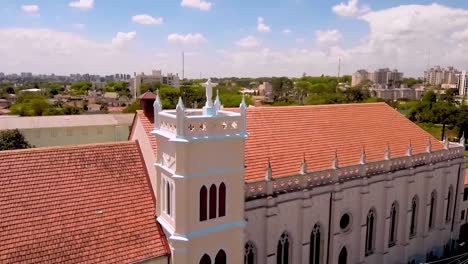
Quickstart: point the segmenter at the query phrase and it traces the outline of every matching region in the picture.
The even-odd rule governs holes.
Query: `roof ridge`
[[[52,150],[58,150],[76,148],[88,148],[100,146],[110,146],[127,145],[132,145],[136,144],[136,141],[119,141],[115,142],[96,143],[86,144],[78,144],[59,146],[42,147],[36,148],[18,149],[12,150],[8,150],[0,151],[0,155],[6,154],[17,153],[32,152],[36,152]]]

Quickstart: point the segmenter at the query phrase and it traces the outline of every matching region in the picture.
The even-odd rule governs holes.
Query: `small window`
[[[371,209],[368,214],[367,216],[366,233],[366,248],[365,255],[368,256],[372,254],[373,254],[374,250],[375,232],[376,230],[375,226],[376,222],[376,216],[375,209]]]
[[[465,216],[465,210],[462,210],[461,213],[461,220],[464,220]]]
[[[219,188],[219,207],[218,214],[219,212],[219,217],[224,217],[226,214],[226,185],[223,183],[222,182]]]
[[[340,227],[343,231],[347,231],[349,228],[350,222],[351,218],[350,220],[350,215],[348,213],[344,213],[346,214],[343,214],[341,218],[339,223]]]
[[[207,188],[204,186],[201,187],[200,192],[199,203],[200,201],[199,208],[199,219],[200,221],[204,221],[207,220],[207,213],[208,193]]]
[[[209,203],[210,207],[209,208],[209,219],[213,219],[216,218],[217,208],[217,190],[216,185],[212,184],[209,191]]]
[[[435,189],[431,194],[430,206],[429,217],[429,222],[428,226],[430,230],[434,228],[435,224],[436,210],[436,203],[437,195]]]
[[[468,188],[464,188],[463,201],[467,201],[468,199]]]
[[[255,249],[252,242],[251,243],[250,241],[245,244],[244,264],[255,264]]]

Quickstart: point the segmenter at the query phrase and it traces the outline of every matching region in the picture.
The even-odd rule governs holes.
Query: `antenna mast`
[[[185,75],[185,65],[184,52],[182,52],[182,80],[186,79],[185,78],[184,73]]]

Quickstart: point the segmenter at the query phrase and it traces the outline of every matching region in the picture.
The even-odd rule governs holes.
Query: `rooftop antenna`
[[[186,79],[185,78],[184,73],[185,75],[185,62],[184,55],[184,51],[182,51],[182,80]]]

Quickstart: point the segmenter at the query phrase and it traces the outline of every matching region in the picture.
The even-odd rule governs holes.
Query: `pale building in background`
[[[369,72],[363,69],[359,70],[352,75],[352,81],[351,86],[355,86],[359,85],[362,81],[370,79],[369,78]]]
[[[373,72],[369,72],[362,69],[356,72],[352,76],[352,86],[359,85],[362,81],[366,80],[370,80],[375,85],[381,86],[385,88],[389,87],[393,87],[398,84],[403,78],[403,73],[399,72],[395,69],[391,70],[388,68],[382,68],[384,69],[379,69]]]
[[[434,66],[436,67],[431,68],[424,72],[424,78],[426,83],[430,85],[453,85],[457,84],[457,75],[461,73],[459,71],[453,67],[443,68],[439,66]]]
[[[457,75],[457,87],[459,90],[459,95],[464,96],[468,95],[468,80],[467,71],[462,71],[461,73]]]
[[[18,129],[25,137],[28,142],[36,147],[61,146],[82,144],[111,142],[124,141],[128,140],[129,132],[133,119],[134,114],[96,114],[94,115],[75,115],[53,116],[24,117],[4,116],[0,117],[0,130]]]
[[[135,98],[141,95],[141,85],[143,84],[147,85],[156,83],[161,84],[165,84],[174,88],[180,88],[180,77],[176,74],[168,73],[166,76],[162,74],[162,70],[153,70],[151,74],[147,75],[144,73],[139,74],[135,74],[134,78],[130,80],[130,87]]]

